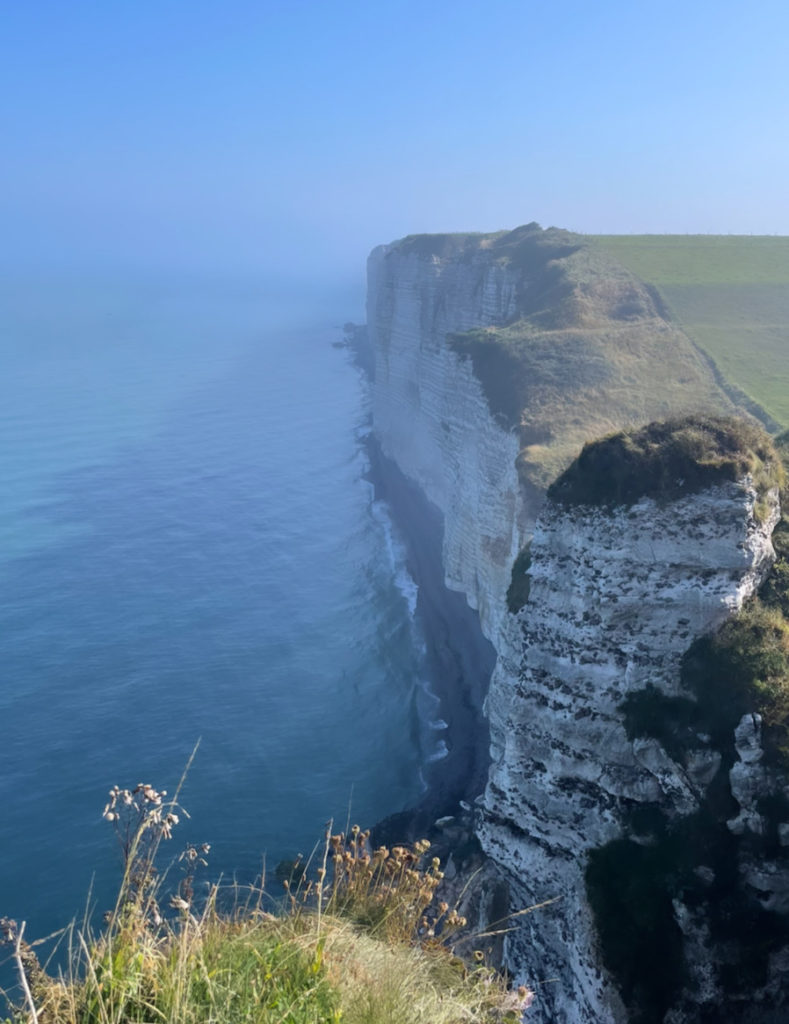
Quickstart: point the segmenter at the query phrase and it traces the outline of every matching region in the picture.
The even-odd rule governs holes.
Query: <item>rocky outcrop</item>
[[[628,508],[564,507],[549,501],[538,521],[531,549],[529,601],[518,614],[520,657],[496,666],[488,699],[493,759],[478,828],[483,847],[511,876],[516,903],[526,907],[557,895],[561,900],[510,935],[507,956],[529,979],[550,979],[534,1012],[535,1020],[586,1022],[630,1020],[616,984],[602,967],[598,934],[587,894],[586,873],[589,852],[635,832],[631,824],[640,807],[673,819],[698,813],[721,766],[722,754],[701,734],[681,756],[652,736],[629,736],[624,708],[628,697],[652,689],[665,698],[688,699],[680,674],[681,660],[695,638],[715,628],[757,589],[774,558],[770,537],[778,516],[776,492],[771,495],[770,513],[761,523],[754,518],[755,491],[746,484],[730,483],[663,505],[647,498]],[[731,767],[732,794],[742,805],[731,829],[758,828],[757,800],[767,791],[760,776],[757,730],[753,718],[737,727],[738,762]],[[706,923],[677,900],[674,917],[698,943]],[[709,977],[697,992],[711,998]]]
[[[724,749],[701,729],[673,725],[669,735],[636,726],[639,709],[668,706],[681,717],[692,702],[680,679],[683,657],[694,640],[730,616],[756,588],[774,558],[769,538],[776,516],[776,493],[758,493],[747,476],[660,501],[648,497],[619,509],[545,502],[546,485],[573,459],[584,441],[612,430],[700,408],[727,411],[732,407],[689,341],[660,315],[645,287],[611,261],[602,261],[577,236],[533,226],[493,236],[417,236],[374,250],[369,260],[368,329],[375,356],[373,427],[382,451],[436,508],[443,524],[442,557],[446,586],[463,593],[498,655],[487,700],[493,762],[485,794],[478,797],[478,838],[511,887],[513,912],[552,899],[550,907],[517,917],[505,943],[508,962],[537,992],[530,1020],[603,1023],[629,1020],[639,1000],[660,1014],[642,1020],[703,1020],[692,1015],[720,1004],[722,983],[709,951],[718,941],[718,967],[737,952],[713,935],[701,900],[664,885],[652,911],[658,937],[671,941],[658,961],[659,993],[611,973],[612,958],[592,903],[610,896],[609,875],[623,864],[663,871],[664,848],[677,846],[674,821],[692,822],[709,846],[710,829],[721,827],[739,872],[766,908],[781,903],[782,871],[745,849],[763,817],[760,801],[765,780],[755,719],[741,724]],[[721,889],[722,866],[702,860],[687,867],[697,891]],[[705,807],[725,789],[727,817],[708,826]],[[513,603],[512,569],[519,552],[524,578]],[[789,816],[769,827],[789,844]]]

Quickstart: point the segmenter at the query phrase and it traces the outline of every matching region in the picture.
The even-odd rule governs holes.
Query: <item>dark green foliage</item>
[[[516,614],[528,601],[530,590],[530,578],[528,574],[531,562],[531,544],[529,543],[520,551],[513,564],[510,585],[507,592],[507,604],[510,612]]]
[[[667,826],[667,818],[657,803],[635,803],[626,811],[625,822],[627,831],[634,836],[647,837],[664,834]]]
[[[604,964],[617,978],[623,999],[631,1011],[634,1024],[658,1024],[681,990],[684,979],[682,934],[674,918],[670,894],[661,883],[665,874],[662,848],[655,846],[645,846],[623,838],[591,852],[586,872],[587,894],[594,913],[602,946]]]
[[[772,537],[772,542],[778,558],[786,560],[789,556],[789,515],[784,511],[782,518],[774,529]],[[782,506],[786,511],[787,507],[787,499],[789,499],[789,493],[785,496],[782,496]]]
[[[606,966],[616,978],[624,1000],[637,1024],[657,1024],[677,997],[685,979],[681,933],[673,914],[672,899],[679,896],[688,908],[697,908],[709,925],[712,942],[731,944],[737,955],[737,970],[721,969],[719,980],[725,991],[743,996],[766,981],[769,957],[788,940],[789,928],[785,917],[762,908],[756,899],[741,887],[738,848],[744,840],[733,835],[724,822],[737,811],[728,788],[728,769],[722,767],[712,784],[709,795],[699,812],[670,823],[654,804],[632,811],[629,823],[642,842],[619,839],[591,852],[586,872],[587,893],[595,918]],[[773,837],[755,838],[763,855],[776,845]],[[702,865],[712,873],[711,880],[695,871]],[[786,806],[771,808],[777,816],[786,812]]]
[[[775,446],[785,464],[789,465],[789,429],[774,437]]]
[[[759,712],[763,718],[765,754],[772,761],[789,767],[789,625],[778,608],[768,608],[755,598],[736,616],[728,620],[716,634],[701,638],[692,645],[682,662],[682,683],[696,695],[702,712],[706,731],[711,733],[714,744],[721,750],[731,749],[734,729],[742,716],[749,712]]]
[[[730,790],[729,771],[736,758],[733,731],[746,712],[762,714],[765,762],[789,771],[789,626],[786,610],[789,525],[785,519],[776,529],[773,540],[779,556],[758,597],[751,600],[716,633],[696,640],[683,659],[680,677],[689,697],[668,697],[652,685],[628,695],[620,707],[629,739],[645,735],[656,738],[673,758],[683,764],[689,751],[710,742],[723,758],[697,813],[673,819],[657,804],[631,807],[624,817],[625,829],[640,842],[624,838],[592,852],[586,875],[588,895],[594,911],[606,964],[615,976],[635,1022],[659,1022],[683,983],[681,941],[671,908],[672,898],[679,898],[706,921],[714,946],[736,957],[736,969],[720,966],[718,981],[726,993],[741,999],[766,982],[770,956],[789,940],[789,917],[764,909],[753,892],[743,886],[739,868],[744,857],[782,860],[788,853],[779,843],[778,825],[789,820],[789,800],[780,787],[765,792],[757,806],[766,823],[765,834],[734,835],[726,823],[740,812]],[[749,442],[743,457],[754,455],[766,466],[765,450]],[[726,462],[737,461],[738,451],[726,451]],[[787,438],[778,438],[777,447],[784,454]]]
[[[789,799],[783,791],[767,793],[758,799],[757,804],[758,813],[762,816],[765,824],[764,843],[767,855],[774,859],[789,857],[789,851],[781,845],[778,830],[778,825],[789,821]]]
[[[772,542],[777,556],[777,560],[760,591],[760,598],[768,606],[779,609],[784,617],[789,621],[789,485],[785,485],[781,493],[782,517],[772,533]],[[774,445],[789,475],[789,430],[775,438]]]
[[[766,605],[780,609],[784,617],[789,617],[789,561],[784,555],[775,564],[760,593],[760,597]]]
[[[752,473],[758,488],[763,490],[783,482],[783,469],[769,436],[760,428],[745,420],[720,417],[689,416],[650,424],[637,430],[623,431],[586,444],[577,459],[549,488],[549,497],[562,504],[604,506],[631,505],[643,497],[669,500],[721,483],[740,479],[747,473]]]
[[[645,689],[631,692],[619,706],[624,715],[624,724],[628,737],[631,741],[637,737],[652,737],[658,740],[669,754],[676,760],[681,760],[685,750],[697,745],[694,730],[697,726],[698,708],[696,702],[687,698],[666,696],[649,683]]]

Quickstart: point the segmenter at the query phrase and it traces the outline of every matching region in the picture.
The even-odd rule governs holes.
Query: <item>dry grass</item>
[[[494,240],[489,253],[512,267],[519,276],[518,313],[511,323],[468,331],[447,339],[458,354],[470,359],[494,415],[504,427],[518,432],[521,445],[518,466],[522,481],[543,491],[591,439],[651,421],[693,413],[718,414],[732,412],[733,405],[717,384],[709,363],[682,331],[663,318],[649,289],[622,265],[582,237],[552,229],[544,232],[524,228]]]
[[[183,810],[148,784],[127,791],[114,787],[103,815],[114,829],[124,855],[124,870],[116,904],[100,934],[74,927],[67,930],[68,969],[53,976],[42,968],[34,948],[25,941],[24,927],[0,918],[0,929],[18,969],[23,995],[9,1007],[13,1024],[315,1024],[487,1024],[518,1020],[532,997],[526,989],[510,992],[503,977],[485,964],[481,953],[469,965],[453,953],[451,937],[466,922],[435,896],[442,877],[438,861],[427,857],[429,844],[371,850],[368,835],[355,826],[349,836],[327,833],[320,865],[301,874],[299,884],[286,882],[284,905],[275,906],[263,887],[246,890],[213,888],[201,905],[195,898],[194,876],[209,850],[189,846],[179,858],[186,873],[167,901],[164,896],[165,877],[155,869],[160,845],[171,836]]]

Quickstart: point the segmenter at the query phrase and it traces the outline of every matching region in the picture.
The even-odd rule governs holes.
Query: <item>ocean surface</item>
[[[25,921],[30,938],[49,934],[83,913],[88,897],[99,912],[111,905],[121,864],[111,827],[101,816],[109,786],[146,782],[173,792],[199,739],[180,801],[189,814],[164,851],[176,856],[188,841],[212,844],[205,878],[247,881],[297,853],[309,854],[329,818],[367,825],[419,798],[424,764],[442,754],[441,728],[424,677],[422,643],[414,619],[415,587],[405,568],[404,551],[386,511],[365,479],[369,399],[365,383],[338,342],[354,310],[325,296],[311,308],[309,295],[267,295],[261,282],[160,278],[119,280],[44,277],[5,279],[0,287],[0,914]]]

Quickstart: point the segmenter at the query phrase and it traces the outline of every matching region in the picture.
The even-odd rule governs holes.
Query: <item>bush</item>
[[[661,500],[672,500],[717,484],[739,480],[750,473],[760,496],[772,487],[783,485],[785,476],[781,461],[769,436],[760,428],[747,421],[733,418],[689,416],[684,418],[652,423],[637,430],[619,432],[586,444],[578,457],[547,491],[551,499],[564,505],[628,506],[645,497]]]
[[[727,621],[717,633],[701,638],[693,644],[683,659],[682,683],[697,696],[704,728],[712,734],[714,744],[721,750],[732,750],[734,729],[744,714],[756,711],[763,716],[765,751],[772,759],[789,765],[786,755],[789,751],[789,624],[778,609],[767,607],[755,597],[738,614]]]
[[[632,740],[638,737],[651,737],[657,739],[673,759],[681,761],[685,751],[695,745],[695,732],[699,717],[698,707],[694,701],[688,698],[667,696],[649,683],[646,688],[629,693],[620,706],[628,739]]]
[[[681,990],[684,980],[683,939],[674,917],[670,895],[665,885],[665,873],[661,848],[643,845],[621,838],[591,852],[586,872],[586,888],[600,937],[605,965],[616,978],[624,1001],[632,1013],[632,1019],[639,1024],[659,1024]]]

